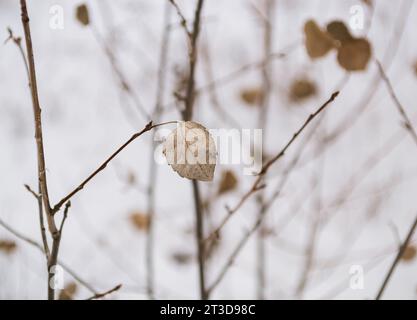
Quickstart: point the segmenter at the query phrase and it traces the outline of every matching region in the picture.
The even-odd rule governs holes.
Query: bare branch
[[[385,73],[381,63],[377,60],[376,62],[378,67],[378,69],[383,80],[387,86],[389,93],[398,111],[403,119],[406,130],[410,133],[415,143],[417,144],[417,134],[415,128],[414,128],[410,119],[405,110],[405,109],[400,102],[394,90],[390,81]]]
[[[33,109],[35,125],[35,136],[37,148],[38,160],[38,176],[41,188],[41,193],[47,217],[48,225],[51,234],[54,234],[58,232],[54,221],[49,199],[48,189],[47,185],[46,168],[44,152],[42,128],[41,115],[41,109],[39,101],[35,68],[34,58],[28,14],[25,0],[20,0],[21,10],[21,18],[24,30],[27,53],[27,57],[29,69],[29,82],[31,93]]]
[[[28,237],[16,230],[5,222],[0,218],[0,226],[1,226],[19,239],[27,243],[36,248],[44,254],[46,254],[42,245],[36,241]],[[94,294],[98,293],[93,289],[93,287],[86,282],[69,267],[64,263],[61,261],[59,261],[60,266],[66,271],[77,281],[88,290]]]
[[[276,156],[269,160],[262,168],[257,178],[250,189],[246,192],[240,200],[235,207],[231,208],[227,207],[228,213],[219,225],[206,240],[211,239],[214,237],[218,237],[220,231],[227,222],[235,212],[239,210],[249,197],[266,186],[262,182],[263,178],[266,174],[270,167],[282,157],[288,149],[294,142],[297,138],[313,119],[316,117],[338,96],[339,92],[338,92],[333,93],[329,99],[313,113],[308,117],[300,128],[294,133],[292,137]]]
[[[376,300],[382,299],[381,298],[391,277],[395,270],[395,269],[404,253],[408,246],[412,238],[414,232],[417,226],[417,215],[416,217],[410,228],[405,240],[404,241],[401,246],[397,253],[397,254],[388,272],[385,277],[376,297]]]
[[[46,229],[44,223],[42,199],[42,196],[31,189],[29,185],[25,184],[25,188],[36,198],[38,205],[38,210],[40,227],[41,235],[45,254],[47,262],[48,261],[50,257],[50,251],[46,234]],[[40,184],[38,188],[40,191],[41,189]]]
[[[134,134],[121,146],[104,161],[101,165],[82,182],[72,191],[58,202],[52,209],[53,214],[59,211],[62,206],[68,201],[76,194],[84,188],[86,184],[92,180],[96,175],[106,168],[109,163],[122,151],[131,143],[143,134],[157,127],[164,125],[177,123],[177,121],[170,121],[153,125],[151,120],[141,131]]]
[[[90,297],[85,300],[94,300],[98,299],[103,298],[108,295],[117,291],[122,288],[122,284],[120,284],[111,289],[102,293],[97,293],[91,297]]]
[[[182,12],[177,3],[173,0],[169,0],[170,3],[172,4],[176,11],[181,21],[181,25],[184,29],[189,39],[193,38],[192,37],[192,32],[188,29],[187,22],[186,18],[185,17],[182,13]]]

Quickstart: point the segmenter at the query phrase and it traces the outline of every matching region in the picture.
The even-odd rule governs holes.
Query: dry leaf
[[[212,181],[214,174],[217,154],[215,144],[213,138],[206,128],[199,124],[191,121],[187,121],[178,123],[177,128],[170,133],[165,141],[163,151],[168,163],[181,177],[203,181]]]
[[[246,88],[248,89],[243,89],[240,93],[240,98],[247,104],[252,106],[256,106],[261,105],[263,100],[264,94],[262,88]]]
[[[77,6],[76,11],[76,17],[79,22],[84,26],[89,25],[90,21],[89,16],[89,12],[87,6],[84,4],[80,4],[82,5]]]
[[[65,286],[63,290],[60,291],[59,296],[59,300],[73,300],[75,294],[77,290],[77,284],[74,282],[70,282]]]
[[[0,240],[0,251],[2,251],[7,254],[11,254],[16,250],[17,246],[17,245],[14,241],[6,240]]]
[[[139,212],[135,212],[130,215],[130,219],[131,223],[139,230],[142,231],[147,231],[149,228],[150,222],[149,215]]]
[[[366,39],[362,38],[358,38],[344,43],[342,45],[338,50],[337,58],[339,63],[345,70],[350,71],[358,71],[366,69],[366,67],[371,57],[371,47],[369,43]]]
[[[327,28],[327,32],[330,34],[332,38],[338,41],[340,41],[341,44],[346,42],[347,41],[353,40],[353,38],[349,31],[347,26],[341,21],[333,21],[328,24],[326,28]]]
[[[192,259],[192,254],[191,254],[184,252],[176,252],[172,254],[172,258],[177,264],[181,264],[182,265],[190,263]]]
[[[402,260],[407,262],[411,261],[415,258],[417,251],[416,247],[412,245],[409,245],[405,250],[401,258],[402,258]]]
[[[238,181],[233,171],[228,170],[222,172],[222,175],[218,191],[217,193],[220,195],[233,190],[237,187]]]
[[[321,57],[328,53],[334,46],[334,42],[328,33],[320,29],[316,22],[312,20],[308,20],[304,26],[305,40],[305,44],[308,55],[313,59],[316,58]]]
[[[294,102],[297,102],[305,99],[315,95],[317,93],[317,89],[315,83],[308,79],[297,79],[291,84],[290,91],[290,100]]]

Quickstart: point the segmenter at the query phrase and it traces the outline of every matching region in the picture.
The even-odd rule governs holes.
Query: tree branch
[[[412,238],[414,232],[417,226],[417,215],[413,223],[410,228],[405,240],[404,241],[401,246],[397,253],[397,254],[388,272],[385,277],[376,297],[376,300],[380,300],[391,277],[395,270],[395,269],[409,244]]]
[[[264,188],[266,186],[262,182],[263,178],[266,174],[270,167],[282,157],[288,149],[313,119],[319,115],[338,95],[340,91],[336,91],[338,92],[333,93],[329,99],[313,113],[308,117],[300,128],[294,133],[292,137],[276,156],[269,160],[262,168],[256,179],[249,190],[245,193],[235,207],[232,208],[226,207],[228,213],[219,225],[211,234],[206,240],[212,239],[218,237],[220,233],[220,231],[228,221],[235,212],[239,210],[249,197],[258,191]]]
[[[92,173],[84,180],[72,191],[64,197],[53,207],[52,212],[54,214],[60,210],[60,208],[76,194],[84,188],[86,184],[87,184],[98,174],[107,167],[108,164],[122,151],[131,143],[143,134],[157,127],[168,124],[173,124],[178,122],[176,121],[171,121],[157,124],[153,125],[151,120],[141,131],[134,134],[121,146],[113,153]]]
[[[417,134],[415,128],[414,128],[410,119],[405,110],[405,109],[400,102],[393,88],[391,83],[386,74],[383,68],[381,63],[377,60],[376,59],[376,63],[378,67],[379,72],[388,89],[388,91],[398,111],[403,119],[406,130],[409,132],[417,146]]]
[[[94,300],[102,298],[112,293],[121,289],[122,285],[123,284],[120,284],[111,289],[102,293],[97,293],[94,295],[86,299],[87,300]]]
[[[44,254],[46,254],[42,245],[36,241],[24,235],[9,225],[0,218],[0,226],[1,226],[19,239],[27,243],[36,248]],[[63,262],[59,261],[60,266],[67,272],[77,281],[88,290],[92,293],[95,294],[97,293],[91,285],[90,285],[85,281]]]

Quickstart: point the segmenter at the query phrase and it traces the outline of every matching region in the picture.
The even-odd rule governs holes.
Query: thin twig
[[[42,198],[40,194],[38,194],[31,189],[29,185],[25,184],[25,188],[36,198],[38,205],[39,220],[41,233],[42,241],[46,258],[46,261],[49,261],[50,255],[50,251],[47,238],[45,225],[44,224],[43,211]],[[40,187],[39,185],[39,189],[40,191]]]
[[[25,188],[36,198],[38,205],[38,210],[40,226],[41,235],[45,253],[46,261],[48,261],[50,257],[50,252],[47,238],[46,233],[46,229],[44,223],[43,213],[42,192],[42,188],[39,178],[38,181],[38,187],[39,193],[37,193],[30,188],[26,183]],[[15,37],[10,27],[7,30],[9,34],[9,38],[5,40],[5,44],[8,40],[12,40],[18,48],[24,64],[28,79],[29,83],[31,83],[30,71],[27,58],[23,48],[21,44],[21,37]]]
[[[313,187],[316,191],[316,196],[312,220],[308,238],[305,250],[305,259],[303,267],[299,281],[296,290],[296,295],[301,298],[309,282],[311,272],[314,267],[314,262],[315,258],[321,220],[322,210],[322,197],[321,178],[323,177],[325,166],[325,158],[320,159],[318,167],[314,177],[313,185],[318,187]],[[319,142],[316,148],[316,152],[320,151],[320,146],[322,142]]]
[[[154,274],[155,270],[154,263],[154,236],[156,215],[155,210],[155,194],[157,179],[157,166],[154,160],[155,136],[155,130],[152,134],[153,136],[150,144],[151,150],[150,155],[149,181],[147,191],[147,213],[149,216],[149,223],[146,241],[146,252],[147,292],[150,299],[153,299],[155,295],[154,280]],[[167,2],[165,3],[164,22],[164,27],[161,42],[157,80],[157,86],[154,111],[152,117],[157,122],[159,122],[163,112],[162,105],[166,85],[169,43],[171,34],[170,30],[171,5]]]
[[[84,188],[86,184],[92,180],[96,175],[106,168],[109,163],[122,151],[132,142],[145,133],[157,127],[164,125],[177,123],[177,121],[170,121],[153,125],[151,120],[141,131],[134,134],[121,146],[104,161],[99,167],[84,180],[72,191],[64,197],[54,206],[52,210],[53,214],[59,211],[62,206],[68,201],[76,194]]]
[[[313,119],[319,115],[337,96],[340,93],[338,92],[333,93],[329,99],[313,113],[308,117],[300,128],[294,133],[292,137],[281,150],[278,154],[267,162],[262,168],[257,178],[254,182],[251,187],[243,196],[236,205],[232,208],[228,207],[226,208],[228,212],[224,219],[223,219],[219,225],[211,234],[206,240],[218,237],[220,233],[220,231],[235,212],[239,210],[249,197],[266,186],[262,183],[262,179],[272,165],[280,159],[294,142],[297,138]]]
[[[86,299],[87,300],[94,300],[102,298],[112,293],[121,289],[122,285],[123,284],[120,284],[111,289],[102,293],[97,293],[94,295]]]
[[[368,87],[364,90],[364,94],[356,105],[356,106],[352,108],[348,115],[339,123],[333,131],[328,134],[325,138],[326,143],[334,142],[352,127],[360,118],[368,108],[378,89],[382,80],[379,74],[376,74],[372,79]],[[394,29],[385,51],[382,61],[386,71],[392,65],[393,59],[398,50],[405,26],[411,13],[414,2],[413,0],[403,0],[396,20],[394,24]]]
[[[205,63],[205,71],[208,83],[213,83],[213,86],[210,86],[207,88],[210,101],[214,109],[217,111],[219,119],[226,123],[227,123],[236,128],[240,128],[242,127],[232,115],[228,112],[225,109],[221,104],[217,92],[217,87],[214,81],[213,70],[210,52],[209,47],[209,40],[207,36],[206,38],[205,45],[202,51],[203,60]]]
[[[265,15],[253,5],[255,12],[260,16],[263,23],[264,34],[263,39],[264,63],[261,69],[263,96],[260,105],[258,123],[258,128],[262,128],[264,136],[265,136],[261,144],[266,145],[267,129],[267,118],[271,100],[272,78],[273,69],[269,62],[268,57],[272,55],[273,37],[273,25],[275,4],[275,0],[267,0],[265,3]],[[266,277],[265,248],[265,236],[264,227],[262,226],[263,218],[258,229],[257,236],[257,257],[256,261],[257,295],[257,300],[263,300],[265,297]],[[265,205],[264,188],[258,194],[258,199],[259,209],[258,216],[264,216],[266,209]],[[264,151],[262,153],[262,160],[265,156]]]
[[[13,32],[11,28],[7,28],[8,34],[9,32],[9,37],[6,39],[4,43],[6,43],[10,40],[11,40],[15,43],[19,50],[19,52],[23,60],[28,79],[30,79],[30,75],[28,63],[24,50],[21,44],[21,38],[19,37],[14,36]]]
[[[413,234],[417,226],[417,215],[413,223],[410,228],[406,238],[399,249],[395,258],[388,272],[385,277],[376,297],[376,300],[379,300],[382,296],[387,285],[391,277],[394,272],[396,267],[408,246],[410,241],[411,241]]]
[[[260,212],[256,221],[252,227],[242,238],[232,253],[229,257],[216,278],[208,289],[210,294],[218,285],[224,277],[247,242],[251,236],[259,227],[268,211],[267,208],[263,208]],[[310,122],[334,100],[339,92],[335,92],[328,101],[325,102],[317,111],[310,115],[298,131],[294,134],[292,138],[274,159],[278,160],[280,158],[279,154],[283,155],[296,138],[305,128],[308,124]],[[267,172],[270,167],[274,162],[268,162],[263,168],[266,168],[265,171],[262,169],[260,174],[250,190],[246,193],[242,199],[246,199],[253,194],[260,183],[262,178]],[[229,213],[219,226],[206,240],[212,239],[214,237],[218,237],[221,229],[226,223],[232,214],[241,206],[244,201],[240,200],[239,205],[235,211],[229,211]],[[287,180],[284,176],[283,181]]]
[[[394,102],[394,103],[404,122],[406,130],[409,132],[412,137],[414,142],[417,144],[417,134],[415,129],[412,124],[410,119],[401,103],[396,95],[391,83],[388,78],[380,62],[376,61],[381,77],[387,86],[390,95]],[[387,285],[397,265],[408,245],[411,239],[415,229],[417,225],[417,216],[413,223],[405,240],[401,246],[386,276],[376,297],[376,300],[379,300],[382,296]]]
[[[44,254],[46,254],[42,245],[36,241],[28,237],[16,230],[12,227],[6,223],[0,218],[0,226],[1,226],[19,239],[27,243],[36,248]],[[69,274],[77,281],[88,290],[94,294],[98,293],[93,289],[94,288],[90,285],[84,280],[75,272],[63,262],[59,260],[59,265]]]
[[[132,100],[136,108],[143,118],[149,121],[150,117],[139,96],[132,88],[132,86],[130,85],[127,77],[119,65],[117,58],[112,48],[103,38],[95,27],[91,26],[92,33],[96,40],[101,46],[104,53],[109,61],[111,67],[113,71],[117,78],[117,80],[122,91],[126,93]]]
[[[391,83],[386,74],[383,68],[381,63],[377,60],[376,59],[376,63],[381,76],[387,87],[390,95],[398,111],[403,119],[404,123],[404,125],[407,130],[411,135],[415,143],[417,144],[417,134],[415,128],[414,128],[410,119],[405,110],[405,109],[400,102],[393,88]]]
[[[208,294],[211,294],[225,276],[227,272],[233,264],[238,255],[249,239],[253,233],[257,230],[261,223],[266,212],[265,210],[261,210],[261,213],[252,227],[247,231],[231,254],[222,268],[218,275],[213,282],[211,286],[209,286],[207,290]]]
[[[181,21],[181,25],[184,29],[188,37],[191,39],[192,35],[192,32],[188,29],[187,22],[187,21],[181,10],[177,4],[174,0],[170,0],[168,1],[172,4],[176,11]]]
[[[192,120],[194,102],[195,98],[195,71],[197,59],[197,43],[198,37],[200,33],[200,27],[201,14],[203,6],[204,0],[198,0],[197,6],[195,12],[192,32],[190,41],[189,56],[189,73],[186,94],[185,104],[185,108],[182,115],[184,120]]]

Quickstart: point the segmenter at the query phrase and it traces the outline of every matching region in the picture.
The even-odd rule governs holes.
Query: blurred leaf
[[[76,7],[76,17],[79,22],[83,25],[85,26],[89,25],[90,21],[88,8],[87,8],[86,4],[82,4]]]
[[[233,171],[227,170],[222,172],[222,175],[218,190],[218,194],[220,195],[236,189],[238,182],[238,181]]]
[[[74,296],[77,290],[77,284],[74,282],[70,282],[65,286],[63,290],[60,291],[59,296],[59,300],[73,300],[74,298]]]
[[[361,1],[367,5],[367,6],[372,7],[373,7],[373,0],[363,0]]]
[[[172,254],[172,259],[178,264],[182,265],[190,263],[192,259],[192,255],[188,253],[184,252],[176,252]]]
[[[150,223],[149,215],[139,212],[133,212],[130,216],[130,220],[134,227],[141,231],[148,231]]]
[[[340,41],[341,44],[347,41],[353,40],[353,38],[349,31],[347,26],[341,21],[333,21],[328,24],[326,28],[327,28],[327,32],[330,34],[333,39]]]
[[[247,88],[242,90],[241,89],[240,96],[241,100],[245,102],[247,104],[253,106],[257,106],[262,104],[264,93],[262,88]]]
[[[9,255],[10,254],[14,253],[17,247],[17,245],[14,241],[6,240],[0,240],[0,252],[4,252],[4,253]]]
[[[342,45],[338,50],[337,58],[339,63],[345,70],[350,71],[358,71],[365,70],[369,61],[371,57],[371,47],[369,43],[366,39],[362,38],[358,38],[344,43]]]
[[[306,99],[315,95],[317,92],[316,84],[310,80],[308,79],[297,79],[291,84],[290,91],[290,100],[294,102],[298,102],[302,100]]]
[[[416,61],[413,66],[413,69],[416,76],[417,76],[417,61]]]
[[[305,44],[308,55],[313,59],[315,58],[322,57],[328,53],[334,46],[333,40],[328,33],[324,31],[317,25],[315,21],[309,19],[304,26],[305,40]]]
[[[405,250],[402,257],[400,258],[404,261],[407,262],[411,261],[415,258],[417,251],[416,247],[412,245],[409,245]]]

